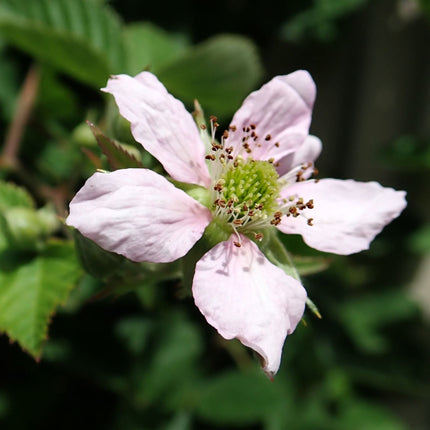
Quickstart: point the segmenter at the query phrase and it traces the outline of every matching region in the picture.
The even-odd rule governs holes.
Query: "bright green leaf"
[[[170,92],[185,102],[192,105],[194,99],[198,100],[209,114],[213,114],[221,116],[230,114],[234,112],[246,96],[257,85],[262,73],[262,67],[254,44],[244,37],[231,35],[221,35],[212,38],[190,49],[182,56],[159,69],[157,75]]]
[[[97,87],[104,85],[109,74],[121,71],[124,66],[125,57],[121,34],[121,26],[118,18],[111,9],[97,1],[93,0],[3,0],[0,4],[0,32],[5,39],[36,58],[49,64],[79,80]]]
[[[76,259],[72,244],[63,242],[52,242],[47,247],[44,252],[26,261],[15,261],[11,255],[2,254],[0,258],[0,330],[6,332],[10,339],[19,343],[21,347],[36,358],[40,357],[42,345],[47,336],[48,324],[58,305],[64,303],[69,293],[81,275],[81,270]]]

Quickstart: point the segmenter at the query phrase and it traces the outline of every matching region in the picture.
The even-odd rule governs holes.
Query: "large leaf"
[[[125,57],[121,34],[121,28],[118,17],[109,8],[97,0],[2,0],[0,4],[0,31],[6,40],[40,60],[48,63],[71,76],[84,82],[98,87],[104,84],[109,74],[121,71]]]
[[[124,31],[125,44],[127,56],[127,72],[134,75],[146,69],[156,73],[158,69],[167,63],[179,57],[186,49],[187,43],[184,37],[169,34],[160,28],[148,22],[138,22],[127,26]]]
[[[76,260],[72,244],[63,242],[51,242],[43,253],[27,261],[22,261],[15,256],[4,253],[0,256],[0,330],[6,332],[10,339],[19,343],[21,347],[36,358],[40,356],[42,345],[47,336],[48,323],[58,305],[64,303],[70,291],[81,275],[81,270]]]
[[[257,84],[262,74],[261,64],[255,46],[245,37],[231,35],[220,35],[212,38],[187,51],[184,55],[166,65],[158,70],[157,74],[169,91],[192,106],[193,99],[198,99],[208,113],[218,115],[228,115],[234,112],[245,97]]]

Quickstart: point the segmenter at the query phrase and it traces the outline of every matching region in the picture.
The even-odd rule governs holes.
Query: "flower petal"
[[[94,173],[70,203],[70,214],[66,222],[77,229],[85,236],[91,239],[104,249],[121,254],[134,261],[161,262],[171,262],[185,255],[188,251],[202,235],[211,218],[209,210],[170,183],[160,175],[145,169],[125,169],[107,173]]]
[[[199,131],[192,117],[186,110],[182,102],[171,96],[154,75],[148,72],[143,72],[133,78],[127,75],[120,75],[114,76],[107,82],[107,87],[102,90],[114,96],[122,116],[131,122],[131,128],[134,138],[149,152],[159,160],[169,174],[178,181],[208,186],[211,182],[205,160],[205,147],[199,136]]]
[[[236,236],[231,236],[229,240],[218,244],[201,258],[197,264],[193,284],[193,294],[196,304],[207,320],[226,339],[237,338],[245,345],[251,347],[263,358],[265,371],[273,376],[279,368],[283,344],[287,335],[293,332],[304,311],[306,291],[298,281],[289,276],[282,270],[268,261],[258,248],[256,244],[245,237],[241,235],[242,247],[238,248],[233,244]]]
[[[378,182],[369,182],[365,183],[348,180],[323,179],[317,182],[313,181],[299,182],[292,186],[284,189],[281,194],[284,199],[290,196],[302,197],[305,203],[311,199],[314,199],[314,209],[304,209],[301,213],[305,216],[291,217],[284,217],[278,227],[283,233],[301,234],[306,243],[317,250],[345,255],[355,253],[369,248],[370,243],[383,228],[387,224],[397,217],[406,206],[405,192],[383,187]],[[312,226],[307,225],[307,218],[313,218]]]
[[[234,116],[231,124],[236,127],[236,131],[231,133],[225,144],[234,146],[236,153],[243,145],[242,140],[246,135],[250,136],[247,142],[252,151],[249,155],[258,160],[267,160],[274,157],[275,162],[299,149],[308,134],[316,91],[315,83],[307,71],[300,70],[288,75],[276,77],[246,98],[241,107]],[[258,137],[255,141],[251,135],[253,131]],[[248,155],[245,151],[242,156],[247,157]],[[255,131],[251,126],[255,126]]]
[[[317,137],[312,135],[308,135],[303,143],[297,151],[283,158],[278,162],[279,166],[277,168],[278,172],[289,172],[293,170],[293,168],[309,163],[313,163],[317,159],[321,152],[322,148],[322,144],[321,140]],[[303,172],[302,178],[308,179],[312,174],[313,169],[309,168]],[[293,174],[293,179],[296,180],[296,174]]]

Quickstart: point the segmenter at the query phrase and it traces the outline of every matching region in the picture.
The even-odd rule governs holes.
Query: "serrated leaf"
[[[257,84],[262,74],[262,69],[255,45],[249,40],[241,36],[227,35],[220,35],[212,38],[190,49],[182,56],[158,70],[157,75],[170,92],[185,102],[191,105],[194,99],[198,99],[208,113],[222,116],[233,113],[245,97]]]
[[[81,81],[98,87],[104,84],[109,74],[121,71],[125,60],[124,50],[119,19],[109,7],[95,0],[3,0],[0,4],[0,32],[5,39],[36,58],[47,63]]]
[[[124,30],[124,38],[127,57],[128,73],[134,75],[146,69],[156,73],[159,68],[178,57],[186,50],[187,43],[184,37],[172,35],[151,23],[147,22],[139,22],[128,25]]]
[[[103,152],[106,156],[110,165],[114,170],[118,169],[131,168],[142,168],[143,164],[135,158],[135,156],[125,149],[125,147],[119,143],[113,141],[103,134],[93,123],[87,122],[91,129],[96,139],[97,143]]]
[[[59,242],[51,242],[41,254],[25,261],[17,260],[10,254],[3,253],[0,259],[0,330],[5,332],[11,340],[18,342],[22,348],[36,358],[40,357],[42,345],[47,336],[48,324],[58,305],[64,303],[70,291],[76,283],[82,272],[76,259],[72,243]]]
[[[34,202],[31,196],[25,189],[14,184],[9,182],[0,181],[0,211],[15,207],[34,208]]]

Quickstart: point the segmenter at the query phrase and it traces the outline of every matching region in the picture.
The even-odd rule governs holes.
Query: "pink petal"
[[[275,374],[279,368],[283,344],[287,335],[293,332],[304,311],[306,293],[300,282],[285,274],[283,270],[269,262],[254,242],[241,235],[242,247],[238,248],[232,243],[238,238],[231,236],[229,240],[218,244],[203,256],[197,264],[193,284],[193,293],[196,304],[207,320],[226,339],[237,338],[245,345],[251,347],[263,358],[265,371],[269,374]]]
[[[302,145],[293,153],[288,155],[280,160],[279,161],[278,172],[289,172],[295,167],[308,163],[313,163],[317,159],[320,154],[322,149],[322,145],[321,140],[317,137],[312,135],[308,135]],[[303,178],[309,178],[312,174],[312,167],[304,172]]]
[[[70,213],[66,223],[76,228],[85,236],[91,239],[104,249],[123,255],[134,261],[161,262],[171,262],[185,255],[200,237],[211,219],[210,211],[181,190],[176,188],[163,177],[149,170],[143,169],[125,169],[107,173],[96,173],[88,179],[86,183],[70,203]]]
[[[383,187],[377,182],[362,183],[351,180],[324,179],[317,182],[311,181],[300,182],[283,190],[282,196],[287,198],[292,195],[302,197],[305,203],[311,199],[314,199],[314,209],[306,209],[302,212],[304,216],[283,218],[281,223],[278,227],[283,233],[301,234],[306,243],[317,250],[345,255],[355,253],[369,248],[370,243],[383,228],[401,213],[406,206],[405,192]],[[306,218],[313,218],[313,226],[308,226]]]
[[[272,158],[277,161],[299,149],[308,134],[316,91],[315,85],[309,73],[302,70],[287,75],[276,77],[266,84],[259,90],[250,94],[245,100],[234,116],[231,124],[236,127],[236,132],[230,132],[230,136],[227,140],[227,145],[234,145],[236,152],[242,145],[242,138],[253,131],[250,125],[255,125],[255,132],[258,136],[257,140],[251,137],[248,142],[252,151],[251,155],[254,159],[265,160]],[[242,128],[246,128],[250,127],[249,131],[244,133]],[[245,151],[242,156],[247,157],[248,155]],[[266,140],[269,134],[271,139]]]
[[[113,76],[108,82],[107,87],[102,90],[114,96],[122,116],[131,122],[131,128],[134,138],[149,152],[159,160],[169,174],[178,181],[206,186],[210,185],[210,179],[205,160],[205,147],[199,136],[199,131],[192,117],[186,110],[183,103],[172,97],[154,75],[148,72],[143,72],[133,78],[127,75]]]

